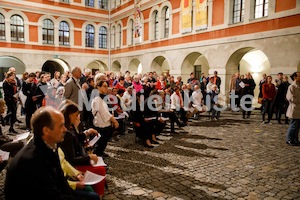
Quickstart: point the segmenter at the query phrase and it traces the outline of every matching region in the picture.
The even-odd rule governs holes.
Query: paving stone
[[[240,189],[236,188],[228,188],[227,190],[232,193],[235,194],[239,193],[242,191]]]
[[[144,190],[136,190],[132,191],[132,194],[137,196],[138,195],[142,195],[146,193]]]
[[[268,198],[264,198],[264,200],[279,200],[273,197],[266,197]]]

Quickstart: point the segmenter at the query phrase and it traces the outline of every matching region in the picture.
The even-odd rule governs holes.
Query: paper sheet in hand
[[[22,140],[27,139],[30,133],[31,132],[27,132],[20,134],[16,135],[13,141],[15,142],[18,141]]]
[[[127,112],[124,112],[120,114],[116,117],[114,118],[117,119],[123,119],[127,117],[129,117],[129,116]]]
[[[145,120],[150,120],[148,121],[153,120],[157,119],[157,117],[148,117],[150,118],[145,118]]]
[[[164,121],[168,121],[170,119],[167,117],[160,117],[160,119]]]
[[[102,157],[98,157],[98,162],[96,163],[95,164],[93,160],[91,160],[91,165],[95,167],[98,166],[107,166],[104,162]]]
[[[2,159],[2,161],[8,160],[9,158],[9,154],[11,153],[4,151],[0,150],[0,156]]]
[[[102,181],[105,177],[106,176],[102,176],[89,171],[86,171],[84,175],[83,181],[85,185],[93,185]]]
[[[100,138],[101,136],[99,133],[98,135],[93,138],[93,139],[88,142],[88,146],[92,147],[92,145],[93,147]]]
[[[245,86],[244,82],[240,81],[242,82],[239,83],[240,87],[244,88]]]

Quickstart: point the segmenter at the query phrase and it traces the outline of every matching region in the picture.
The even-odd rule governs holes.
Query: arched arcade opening
[[[115,73],[113,74],[117,74],[121,72],[121,66],[120,62],[116,60],[116,61],[113,62],[111,67],[111,71]]]
[[[24,63],[19,59],[15,57],[11,56],[0,56],[0,80],[2,81],[4,78],[4,73],[6,73],[10,67],[14,67],[16,70],[16,74],[20,76],[24,72],[25,72],[26,67]]]
[[[136,74],[140,74],[143,73],[143,68],[141,62],[137,59],[133,59],[129,64],[128,70],[129,70],[132,75]]]
[[[229,86],[231,78],[232,75],[238,72],[241,74],[239,75],[244,75],[249,72],[252,76],[256,84],[256,86],[254,92],[254,98],[253,103],[254,106],[258,106],[257,103],[257,99],[259,92],[259,83],[262,78],[262,76],[265,72],[268,76],[270,73],[270,67],[271,69],[270,63],[268,58],[264,52],[258,49],[251,47],[247,47],[236,50],[230,57],[226,65],[226,78],[225,87],[227,97],[229,94]]]
[[[169,74],[170,68],[169,64],[165,57],[161,56],[157,56],[152,62],[150,68],[153,71],[157,71],[155,72],[159,75],[164,75]]]
[[[194,52],[187,55],[182,64],[181,69],[182,78],[185,83],[190,76],[190,73],[193,72],[195,73],[195,77],[198,79],[200,79],[201,75],[201,73],[204,73],[206,77],[207,75],[208,77],[209,67],[209,66],[207,58],[202,54],[198,52]]]
[[[88,68],[92,70],[92,74],[95,74],[97,70],[98,71],[102,73],[106,72],[107,71],[108,71],[107,65],[103,62],[99,60],[96,60],[92,62],[87,65],[87,69]]]
[[[62,75],[65,71],[70,71],[70,67],[68,63],[62,59],[50,59],[52,60],[48,60],[43,64],[42,68],[42,71],[50,72],[51,73],[51,77],[53,78],[55,71],[59,71]]]

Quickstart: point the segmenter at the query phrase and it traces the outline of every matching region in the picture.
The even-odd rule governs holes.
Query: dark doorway
[[[198,81],[200,79],[201,75],[201,65],[195,65],[194,68],[195,77]]]
[[[58,63],[54,61],[53,61],[49,60],[51,61],[46,61],[43,66],[42,69],[42,71],[50,72],[51,74],[51,78],[53,78],[55,71],[59,71],[62,75],[64,72],[64,70],[62,66]]]
[[[0,67],[0,81],[3,81],[5,77],[5,75],[4,75],[8,70],[10,68],[6,67]]]

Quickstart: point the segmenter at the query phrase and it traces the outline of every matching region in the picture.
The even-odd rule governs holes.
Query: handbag
[[[259,97],[258,98],[258,102],[259,104],[263,104],[263,98]]]

